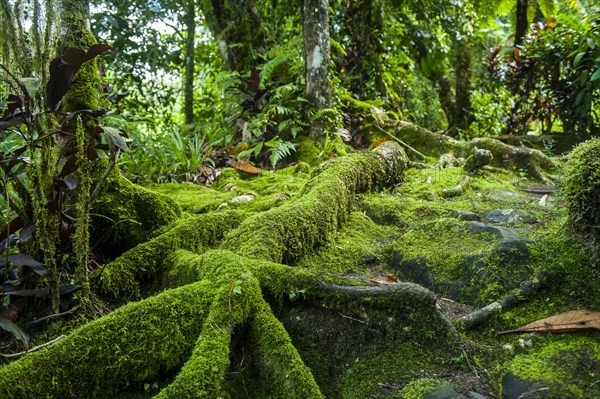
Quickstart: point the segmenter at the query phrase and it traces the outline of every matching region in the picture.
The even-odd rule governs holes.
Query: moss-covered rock
[[[571,228],[586,240],[591,240],[597,248],[600,244],[600,138],[594,138],[577,146],[569,155],[563,171],[560,187],[561,196],[566,203]]]

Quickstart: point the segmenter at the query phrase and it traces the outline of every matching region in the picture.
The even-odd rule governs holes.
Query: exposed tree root
[[[391,128],[393,134],[412,147],[433,157],[439,157],[446,153],[450,153],[457,157],[466,158],[474,148],[490,150],[493,156],[492,165],[507,168],[521,169],[527,171],[530,177],[546,182],[550,181],[546,175],[554,166],[554,162],[542,152],[531,148],[512,146],[491,138],[477,138],[470,141],[460,141],[440,133],[433,132],[408,122],[394,122]]]
[[[465,325],[466,328],[473,328],[481,324],[495,314],[496,314],[511,307],[535,293],[544,285],[548,273],[542,270],[537,277],[523,284],[520,288],[513,291],[500,300],[492,303],[482,308],[472,312],[458,319]]]
[[[68,398],[82,397],[108,398],[126,387],[135,388],[167,372],[177,372],[173,380],[157,394],[156,398],[214,398],[220,396],[229,364],[232,339],[237,327],[248,326],[261,354],[260,362],[275,397],[298,398],[323,398],[310,370],[304,364],[283,326],[274,315],[262,294],[282,302],[294,297],[344,311],[352,308],[408,311],[426,314],[429,321],[439,325],[426,327],[447,332],[454,329],[436,308],[434,294],[418,285],[408,283],[378,287],[356,286],[359,282],[325,277],[314,272],[287,265],[326,243],[347,219],[352,209],[355,193],[398,182],[408,163],[403,151],[394,143],[385,143],[374,152],[357,154],[330,161],[316,170],[300,195],[280,207],[247,218],[241,213],[225,212],[182,219],[169,231],[128,251],[100,272],[100,283],[103,289],[120,297],[140,296],[144,281],[158,281],[167,286],[184,285],[145,300],[127,305],[107,316],[85,325],[55,344],[0,369],[0,397],[21,398],[55,397]],[[221,249],[205,251],[225,236]]]

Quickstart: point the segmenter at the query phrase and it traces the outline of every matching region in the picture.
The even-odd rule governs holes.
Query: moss
[[[234,279],[228,284],[222,285],[212,303],[209,314],[203,326],[202,331],[196,343],[193,353],[171,384],[160,392],[156,397],[157,399],[174,398],[214,398],[220,396],[222,382],[229,363],[229,348],[232,334],[234,327],[243,323],[252,315],[256,303],[262,300],[257,280],[249,274],[238,275],[236,281],[234,275],[228,275]]]
[[[298,162],[302,162],[312,166],[317,166],[320,162],[319,156],[320,150],[316,146],[314,140],[309,137],[303,137],[298,139],[298,143],[299,145],[296,151],[295,156]]]
[[[154,231],[175,221],[181,216],[181,210],[177,203],[168,197],[134,184],[120,175],[119,170],[113,170],[110,174],[103,192],[96,200],[94,206],[94,213],[92,243],[98,249],[103,249],[109,257],[115,257],[139,244],[148,240]]]
[[[162,372],[177,368],[192,350],[194,340],[198,336],[215,293],[213,286],[208,282],[200,282],[182,288],[166,291],[155,297],[126,305],[107,316],[87,324],[51,346],[25,356],[20,360],[0,368],[0,397],[17,399],[22,398],[112,398],[115,393],[126,387],[141,385],[146,381],[150,381]]]
[[[117,297],[139,297],[141,284],[148,281],[160,281],[162,273],[170,268],[169,256],[178,249],[185,249],[201,253],[209,247],[218,245],[227,231],[237,226],[247,215],[237,211],[192,216],[179,221],[165,233],[135,247],[125,253],[95,273],[103,291]],[[190,283],[198,280],[191,280],[187,283]]]
[[[317,169],[300,194],[291,202],[249,218],[237,229],[228,235],[223,247],[248,256],[281,263],[295,262],[301,257],[309,253],[317,246],[326,244],[331,236],[347,219],[352,207],[355,194],[397,179],[401,176],[407,163],[404,153],[397,145],[383,145],[378,148],[381,154],[388,150],[394,153],[388,156],[369,153],[353,154],[349,156],[332,160]]]
[[[432,378],[422,378],[412,381],[403,388],[399,393],[399,398],[404,399],[422,399],[426,393],[430,392],[435,389],[442,386],[447,384],[447,382]]]
[[[566,202],[566,207],[568,211],[570,227],[585,240],[591,240],[596,247],[600,247],[600,192],[600,138],[593,138],[577,146],[569,155],[563,171],[564,176],[561,182],[560,189],[561,198]]]
[[[544,393],[544,398],[554,399],[567,398],[591,398],[600,396],[600,388],[597,383],[600,375],[600,345],[595,336],[587,335],[559,335],[550,337],[529,353],[517,356],[510,363],[508,370],[523,380],[531,382],[539,382],[549,390]]]
[[[379,270],[384,259],[387,245],[395,233],[394,229],[379,226],[361,212],[352,212],[346,223],[332,239],[325,245],[320,247],[310,256],[301,259],[295,266],[329,273],[366,275],[370,276],[374,270]]]
[[[303,399],[324,398],[311,372],[306,366],[292,342],[287,332],[281,323],[273,314],[268,304],[262,300],[258,303],[258,308],[251,327],[251,335],[260,348],[260,358],[259,362],[263,373],[261,380],[268,386],[269,397],[278,398]],[[261,395],[256,397],[266,397]]]

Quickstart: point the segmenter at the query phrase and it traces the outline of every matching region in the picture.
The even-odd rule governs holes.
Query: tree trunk
[[[211,0],[200,2],[201,9],[209,29],[216,42],[226,68],[233,71],[243,72],[250,70],[254,63],[255,54],[265,52],[265,41],[267,37],[267,33],[262,24],[262,18],[252,0],[246,0],[242,2],[231,0]]]
[[[306,97],[310,102],[313,109],[317,111],[328,107],[331,95],[331,88],[329,79],[330,46],[329,23],[329,7],[328,0],[305,0],[303,10],[303,28],[305,52],[305,93]],[[311,127],[310,132],[310,136],[319,136],[322,132],[323,125],[322,121],[315,121]]]
[[[455,102],[455,115],[454,119],[455,127],[458,131],[467,131],[472,121],[471,110],[471,101],[470,97],[471,85],[471,52],[467,37],[463,37],[462,39],[455,43],[455,71],[456,77]]]
[[[528,6],[528,0],[517,0],[516,11],[516,26],[515,33],[514,46],[521,45],[526,34],[528,26],[527,12]]]
[[[194,111],[193,107],[194,91],[194,79],[195,57],[195,32],[196,28],[195,9],[195,0],[188,0],[186,18],[187,36],[186,41],[185,64],[184,98],[185,104],[185,120],[186,124],[194,124]]]

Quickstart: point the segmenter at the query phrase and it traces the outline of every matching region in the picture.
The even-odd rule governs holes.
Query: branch
[[[26,354],[32,352],[36,351],[42,348],[50,345],[60,340],[61,339],[66,337],[66,335],[61,335],[56,338],[50,341],[32,348],[28,350],[22,352],[11,354],[1,354],[0,352],[0,356],[4,358],[9,358],[18,357]]]

